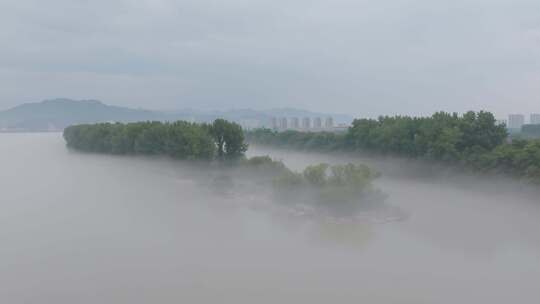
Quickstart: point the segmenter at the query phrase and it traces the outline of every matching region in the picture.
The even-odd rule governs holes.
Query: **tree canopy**
[[[217,147],[217,156],[221,159],[225,158],[232,159],[242,156],[247,150],[247,144],[244,142],[245,138],[241,126],[233,122],[230,122],[223,119],[216,119],[210,127],[210,133],[213,137]]]
[[[216,153],[219,158],[233,159],[242,157],[248,146],[244,142],[244,133],[239,125],[218,119],[212,125],[192,123],[183,121],[170,122],[164,123],[160,122],[114,123],[86,124],[70,126],[64,130],[64,137],[69,147],[74,149],[89,152],[117,154],[166,155],[178,159],[201,159],[210,160],[216,158]]]
[[[277,196],[286,202],[295,201],[300,201],[309,204],[317,204],[324,207],[328,207],[334,211],[350,213],[365,208],[377,206],[384,202],[386,195],[374,186],[373,182],[381,175],[365,165],[348,163],[343,165],[331,165],[324,163],[318,164],[306,167],[300,174],[287,169],[273,180],[274,189]]]
[[[366,152],[381,155],[393,155],[423,159],[435,160],[484,172],[503,173],[540,181],[540,146],[539,141],[514,140],[511,144],[505,125],[497,124],[493,114],[484,111],[476,112],[471,111],[461,115],[454,113],[438,112],[429,117],[389,116],[383,116],[376,119],[355,119],[345,134],[322,132],[304,132],[294,131],[276,132],[265,128],[248,132],[247,137],[250,142],[290,147],[308,150]]]

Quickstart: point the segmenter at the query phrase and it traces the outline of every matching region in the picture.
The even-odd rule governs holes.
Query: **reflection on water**
[[[398,163],[365,160],[387,173],[377,184],[389,194],[388,204],[406,212],[406,219],[381,223],[367,221],[343,222],[312,218],[282,212],[272,203],[264,189],[242,182],[236,182],[231,192],[228,178],[214,180],[205,172],[178,162],[143,158],[115,157],[73,153],[66,150],[59,134],[0,134],[0,240],[0,299],[7,303],[342,303],[534,303],[538,299],[536,285],[540,278],[540,247],[538,202],[528,189],[508,187],[490,188],[489,182],[459,183],[452,179],[405,178],[396,172],[411,169]],[[344,162],[345,158],[253,148],[250,153],[264,154],[269,153],[297,169],[314,162]],[[217,182],[218,187],[210,188],[209,184]]]

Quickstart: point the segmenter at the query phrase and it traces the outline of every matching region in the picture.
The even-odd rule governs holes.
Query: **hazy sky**
[[[399,113],[423,114],[438,110],[461,111],[472,109],[488,109],[501,116],[509,112],[540,112],[540,0],[298,0],[294,1],[274,0],[92,0],[0,0],[0,110],[20,103],[57,97],[94,98],[112,104],[159,109],[192,107],[206,109],[242,107],[263,108],[288,106],[323,111],[342,112],[362,116]]]

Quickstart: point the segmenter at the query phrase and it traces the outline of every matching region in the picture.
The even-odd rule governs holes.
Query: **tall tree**
[[[245,140],[243,131],[240,125],[236,123],[227,121],[223,119],[216,119],[210,127],[210,132],[214,138],[217,148],[217,154],[220,159],[233,159],[238,158],[244,155],[245,151],[247,151],[247,144],[243,141]]]

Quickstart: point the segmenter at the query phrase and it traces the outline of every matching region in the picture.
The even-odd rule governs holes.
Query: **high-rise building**
[[[525,122],[525,116],[522,114],[511,114],[510,116],[509,114],[508,125],[507,127],[510,129],[521,129]]]
[[[271,120],[271,127],[274,131],[275,130],[279,129],[278,121],[277,117],[272,117]]]
[[[540,124],[540,114],[536,113],[534,113],[530,115],[530,124]]]
[[[298,117],[295,117],[291,118],[291,128],[295,129],[299,129],[300,127],[300,121]]]
[[[321,117],[317,117],[314,119],[313,126],[316,129],[321,129],[322,127],[322,121]]]
[[[280,120],[280,129],[284,130],[288,129],[288,119],[286,117],[282,117]]]
[[[311,128],[311,118],[309,117],[304,117],[302,121],[302,128],[306,130]]]
[[[327,117],[325,121],[325,128],[328,129],[332,129],[334,126],[333,118],[331,117]]]

